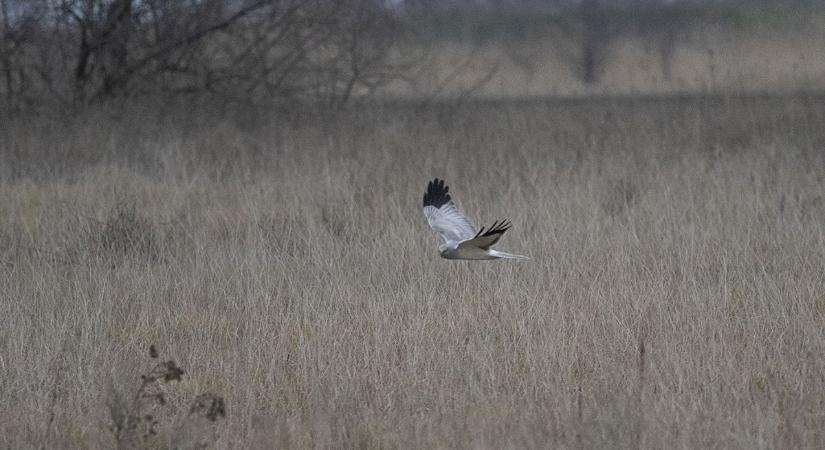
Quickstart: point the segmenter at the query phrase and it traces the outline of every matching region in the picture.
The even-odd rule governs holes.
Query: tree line
[[[308,101],[341,105],[358,93],[373,91],[403,72],[403,58],[392,58],[391,48],[400,31],[393,9],[381,0],[182,0],[0,0],[0,99],[7,110],[21,110],[42,104],[83,105],[118,97],[202,93],[248,101],[260,99],[283,102]]]
[[[585,84],[597,84],[616,38],[635,32],[652,45],[660,58],[664,78],[669,78],[672,55],[678,43],[704,24],[737,21],[745,10],[754,11],[757,4],[801,8],[812,0],[756,0],[752,3],[735,0],[205,0],[0,0],[0,110],[16,112],[58,105],[80,107],[112,99],[149,96],[208,95],[227,100],[292,105],[306,102],[335,108],[396,82],[408,82],[429,52],[438,52],[438,39],[448,39],[451,32],[494,35],[490,31],[503,26],[523,35],[528,27],[548,27],[558,29],[556,50]]]

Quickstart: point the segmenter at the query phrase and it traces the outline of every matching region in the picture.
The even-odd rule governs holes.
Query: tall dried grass
[[[726,447],[743,448],[822,447],[825,392],[825,127],[825,104],[817,97],[705,98],[373,106],[328,116],[301,114],[293,116],[184,114],[155,117],[135,111],[93,114],[66,121],[5,122],[0,147],[0,398],[0,448],[110,448],[117,445],[112,399],[134,394],[146,369],[146,348],[152,343],[187,372],[175,386],[171,416],[186,416],[190,400],[205,391],[224,398],[226,417],[212,424],[216,448],[403,448]],[[515,225],[499,245],[533,257],[529,263],[453,262],[440,259],[419,207],[423,188],[433,176],[445,177],[465,210],[483,224],[507,216]]]

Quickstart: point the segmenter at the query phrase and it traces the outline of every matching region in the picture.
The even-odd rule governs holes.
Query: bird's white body
[[[444,239],[444,243],[439,246],[440,256],[446,259],[474,260],[511,259],[528,259],[527,257],[494,250],[490,248],[509,228],[509,224],[505,221],[500,223],[496,222],[485,232],[483,227],[478,231],[468,218],[456,207],[448,193],[450,187],[444,186],[444,181],[437,179],[429,183],[427,191],[424,196],[424,206],[423,211],[429,225]]]
[[[452,242],[439,245],[439,249],[441,257],[448,259],[479,260],[485,260],[498,259],[498,257],[493,255],[492,250],[486,250],[476,247],[469,247],[461,248],[459,243]]]
[[[529,259],[528,257],[520,255],[516,255],[491,249],[486,250],[476,247],[466,246],[462,249],[460,245],[442,244],[438,246],[442,258],[449,259],[474,260],[513,259]]]

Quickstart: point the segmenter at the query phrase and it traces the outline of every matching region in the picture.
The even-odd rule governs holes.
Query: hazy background
[[[190,0],[0,0],[0,404],[0,448],[822,448],[825,444],[825,129],[823,9],[817,1],[454,1]],[[456,201],[480,227],[508,217],[514,224],[498,245],[531,258],[527,263],[446,261],[437,256],[438,239],[421,214],[422,191],[433,177],[446,178]]]
[[[81,106],[119,98],[137,99],[149,97],[208,98],[221,102],[250,102],[263,105],[325,104],[339,106],[359,99],[472,97],[521,98],[537,96],[628,95],[690,93],[780,93],[822,90],[824,64],[821,50],[825,31],[822,5],[817,1],[655,0],[438,1],[418,0],[336,2],[327,0],[194,1],[182,2],[123,0],[3,0],[0,4],[3,40],[0,49],[0,98],[9,111],[60,106]]]

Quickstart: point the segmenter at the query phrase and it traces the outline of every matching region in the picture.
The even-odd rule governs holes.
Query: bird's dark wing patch
[[[475,238],[482,237],[487,237],[492,236],[498,234],[502,234],[511,228],[511,223],[506,220],[499,222],[498,221],[494,222],[492,226],[486,231],[484,227],[481,228],[476,235]]]
[[[429,182],[426,193],[424,194],[423,201],[423,207],[432,206],[439,208],[452,200],[448,192],[450,187],[446,186],[444,180],[440,180],[436,177],[433,181]]]
[[[507,220],[499,222],[494,222],[492,226],[487,230],[483,227],[469,243],[478,247],[484,250],[487,250],[498,241],[505,232],[510,229],[511,225]]]

